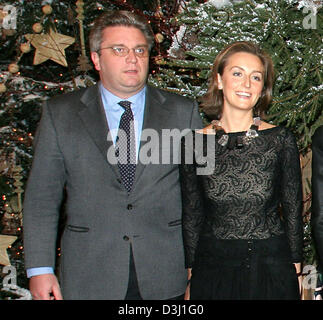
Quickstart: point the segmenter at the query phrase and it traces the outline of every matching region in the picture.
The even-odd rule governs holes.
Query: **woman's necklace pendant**
[[[223,145],[223,147],[227,145],[229,138],[230,137],[226,134],[224,134],[219,138],[218,142],[222,147]]]
[[[245,145],[249,145],[255,138],[259,136],[258,132],[258,128],[261,122],[261,121],[260,117],[254,117],[253,119],[253,123],[244,136],[239,136],[236,138],[236,142],[235,144],[237,148],[241,148]],[[224,130],[221,125],[220,121],[216,120],[212,121],[212,127],[215,131],[218,136],[219,133],[220,137],[218,141],[219,144],[224,147],[228,145],[229,140],[229,136]],[[231,145],[230,150],[232,147]]]

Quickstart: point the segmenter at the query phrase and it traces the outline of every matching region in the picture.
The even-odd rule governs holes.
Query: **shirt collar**
[[[146,91],[146,86],[140,91],[136,94],[132,96],[127,99],[122,99],[119,97],[113,94],[108,90],[100,83],[100,89],[103,101],[104,107],[107,110],[116,112],[121,111],[123,112],[125,110],[117,103],[123,100],[126,100],[131,102],[132,103],[131,108],[134,114],[138,112],[144,108],[145,95]]]

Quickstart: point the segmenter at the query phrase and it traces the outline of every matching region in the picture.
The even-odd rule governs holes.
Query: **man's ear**
[[[91,59],[93,63],[96,70],[99,71],[101,70],[100,65],[100,58],[98,53],[96,52],[91,52]]]

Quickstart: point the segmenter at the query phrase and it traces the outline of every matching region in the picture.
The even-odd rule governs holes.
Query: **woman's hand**
[[[184,297],[184,300],[190,300],[190,282],[192,273],[192,269],[190,268],[188,268],[188,279],[187,286]]]
[[[188,283],[185,293],[184,298],[184,300],[190,300],[190,283]]]
[[[299,289],[300,295],[302,298],[302,283],[303,279],[302,272],[302,268],[301,263],[294,263],[295,268],[298,279]]]

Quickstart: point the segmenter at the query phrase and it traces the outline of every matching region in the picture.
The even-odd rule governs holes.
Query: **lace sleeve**
[[[323,126],[320,126],[315,132],[312,139],[312,150],[313,154],[312,159],[312,205],[311,220],[311,224],[316,251],[318,255],[320,272],[323,273]]]
[[[203,199],[202,192],[203,188],[196,173],[196,167],[194,159],[194,133],[192,132],[182,139],[181,144],[181,163],[179,166],[181,189],[182,194],[183,226],[183,234],[185,257],[185,264],[186,268],[191,268],[193,263],[195,252],[199,238],[200,229],[204,220]]]
[[[303,253],[303,232],[302,209],[302,183],[299,153],[294,135],[288,130],[286,130],[285,142],[282,153],[283,158],[281,194],[282,194],[282,204],[283,214],[288,241],[291,249],[293,262],[301,262]]]

